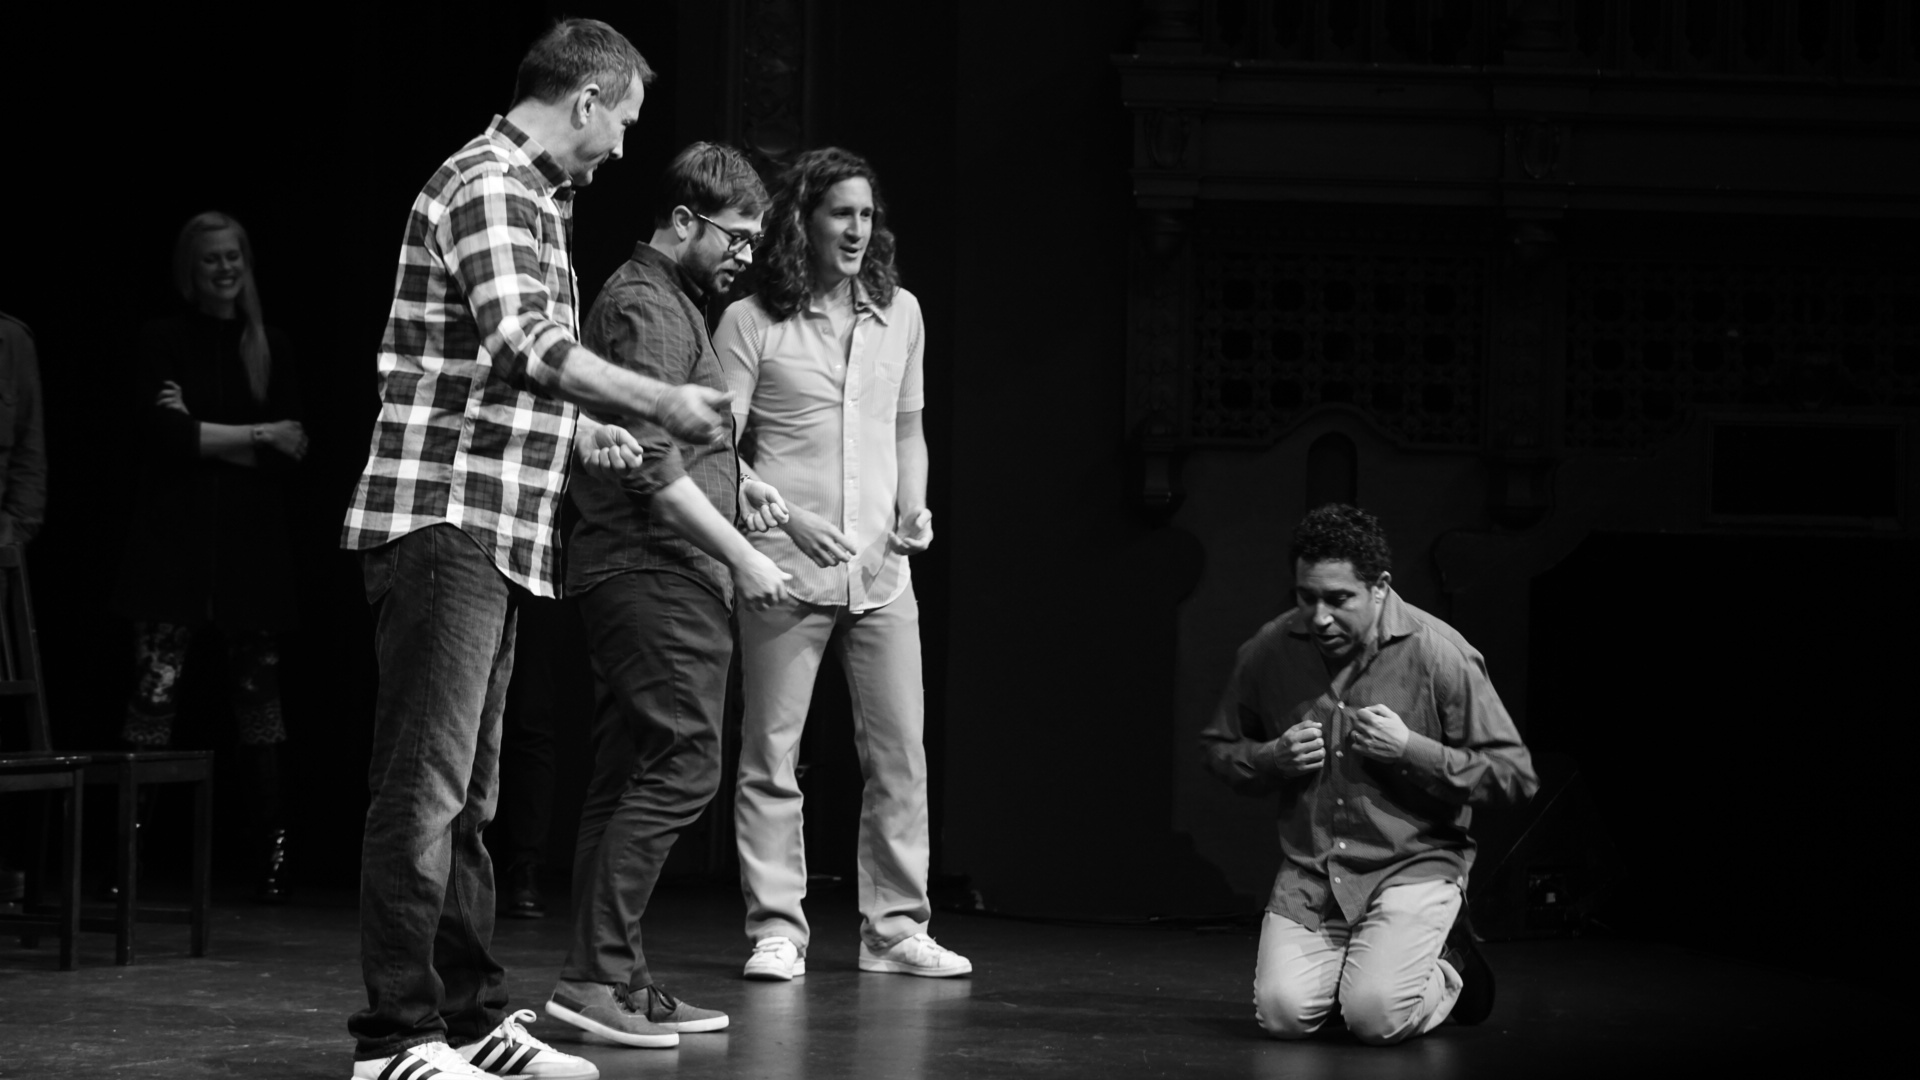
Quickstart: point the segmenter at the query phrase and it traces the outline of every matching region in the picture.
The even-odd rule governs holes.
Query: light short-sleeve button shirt
[[[856,281],[850,341],[827,310],[814,302],[790,319],[776,322],[754,297],[734,303],[724,314],[712,340],[734,399],[737,420],[752,427],[755,443],[752,466],[789,503],[832,521],[852,541],[858,556],[850,563],[820,568],[780,529],[752,535],[753,544],[793,577],[788,587],[797,600],[816,605],[844,605],[857,612],[882,607],[897,598],[909,585],[909,559],[890,550],[886,539],[895,526],[898,479],[896,417],[924,409],[924,323],[916,297],[900,288],[887,308],[876,306]]]

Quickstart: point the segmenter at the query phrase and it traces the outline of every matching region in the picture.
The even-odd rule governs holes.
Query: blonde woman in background
[[[264,322],[250,239],[238,220],[209,211],[187,221],[175,244],[172,276],[189,310],[143,327],[138,350],[144,406],[140,481],[117,593],[118,608],[135,623],[136,676],[120,735],[129,749],[164,750],[172,741],[179,683],[191,641],[216,628],[225,644],[228,692],[236,721],[246,817],[255,824],[256,900],[286,901],[286,833],[282,808],[280,747],[287,739],[278,686],[279,638],[297,625],[297,606],[285,508],[290,473],[307,454],[292,353],[283,336]]]

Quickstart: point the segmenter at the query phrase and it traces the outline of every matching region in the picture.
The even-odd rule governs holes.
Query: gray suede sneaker
[[[646,1048],[669,1048],[679,1045],[679,1035],[675,1030],[652,1022],[636,1008],[625,985],[560,980],[544,1007],[548,1015],[583,1030],[626,1046]]]
[[[724,1012],[696,1007],[676,998],[662,986],[654,984],[631,993],[635,1009],[652,1022],[665,1029],[685,1033],[694,1033],[718,1031],[729,1027],[729,1016]]]

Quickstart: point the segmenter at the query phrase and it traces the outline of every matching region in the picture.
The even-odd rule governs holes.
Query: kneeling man
[[[1523,802],[1538,786],[1529,755],[1489,680],[1482,656],[1446,623],[1402,600],[1390,587],[1390,550],[1376,518],[1351,506],[1328,505],[1306,515],[1291,543],[1296,605],[1244,644],[1218,711],[1201,735],[1207,767],[1244,794],[1279,794],[1279,834],[1283,858],[1262,925],[1255,974],[1256,1020],[1275,1038],[1304,1038],[1319,1029],[1338,1007],[1355,1037],[1384,1046],[1431,1030],[1444,1022],[1479,1023],[1492,1008],[1493,976],[1473,945],[1462,906],[1474,845],[1467,832],[1473,804]]]

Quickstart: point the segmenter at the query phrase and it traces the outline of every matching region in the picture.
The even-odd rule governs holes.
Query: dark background
[[[1354,135],[1323,115],[1258,140],[1221,124],[1205,152],[1257,141],[1267,172],[1174,198],[1187,175],[1155,158],[1156,105],[1124,98],[1117,57],[1142,50],[1167,11],[1204,10],[1207,55],[1233,53],[1250,13],[1326,5],[840,1],[809,4],[806,140],[864,153],[883,177],[906,283],[926,309],[935,547],[914,564],[923,617],[938,875],[1006,913],[1116,918],[1256,911],[1273,863],[1269,809],[1230,803],[1199,773],[1192,740],[1240,640],[1285,608],[1284,534],[1311,500],[1306,448],[1328,432],[1345,438],[1358,498],[1384,516],[1397,549],[1396,584],[1479,644],[1531,742],[1578,759],[1622,860],[1603,931],[1654,933],[1880,981],[1873,957],[1829,945],[1782,947],[1780,921],[1860,917],[1897,862],[1917,713],[1908,693],[1916,567],[1912,399],[1890,407],[1901,464],[1867,470],[1899,513],[1851,523],[1695,513],[1715,450],[1693,427],[1648,453],[1542,463],[1495,446],[1451,455],[1394,442],[1356,408],[1329,405],[1265,439],[1176,447],[1170,504],[1142,500],[1158,449],[1138,424],[1129,376],[1154,329],[1136,318],[1144,244],[1163,214],[1190,213],[1235,251],[1330,222],[1374,238],[1423,236],[1443,216],[1498,267],[1496,293],[1533,278],[1492,179],[1444,188],[1445,208],[1379,209],[1338,182],[1267,188],[1329,160],[1360,175],[1371,153],[1410,190],[1454,161],[1406,132]],[[374,366],[404,213],[432,169],[507,106],[517,57],[561,5],[386,6],[375,17],[318,5],[110,16],[77,8],[7,12],[0,89],[9,103],[0,307],[34,327],[42,357],[52,468],[48,525],[30,552],[58,744],[110,744],[128,685],[129,629],[108,607],[139,454],[129,346],[140,323],[178,310],[167,263],[179,224],[209,207],[234,213],[251,231],[267,317],[294,341],[313,444],[298,505],[306,625],[286,646],[285,695],[294,748],[296,878],[311,895],[355,885],[374,671],[356,561],[335,544],[374,415]],[[1816,201],[1912,143],[1912,121],[1886,121],[1860,157],[1798,153],[1791,213],[1710,195],[1653,211],[1618,200],[1550,222],[1568,245],[1622,257],[1770,259],[1819,267],[1912,250],[1913,193]],[[625,150],[578,200],[576,264],[585,302],[649,228],[648,181],[679,145],[729,136],[738,11],[781,5],[660,2],[564,5],[622,28],[660,73]],[[849,874],[856,783],[841,690],[827,677],[808,734],[808,845],[814,871]],[[553,646],[562,742],[552,861],[568,858],[589,697],[577,637],[558,634]],[[1633,160],[1648,192],[1701,182],[1696,129]],[[180,742],[225,749],[232,739],[217,684],[192,679]],[[1688,116],[1696,87],[1644,79],[1623,116]],[[723,825],[675,856],[683,873],[730,876]],[[1606,179],[1630,158],[1596,122],[1576,165]],[[1915,368],[1909,319],[1887,319],[1890,363]],[[1765,143],[1772,98],[1723,132]],[[1503,503],[1537,467],[1559,501]],[[1498,32],[1523,4],[1455,4]],[[1843,456],[1795,478],[1796,490],[1825,491],[1822,469],[1852,475]],[[1774,405],[1816,420],[1838,407],[1799,399]],[[220,802],[222,838],[235,838],[245,807]],[[1842,81],[1798,74],[1815,104]],[[1182,38],[1162,51],[1177,59],[1203,50]],[[1357,62],[1326,81],[1377,76]]]

